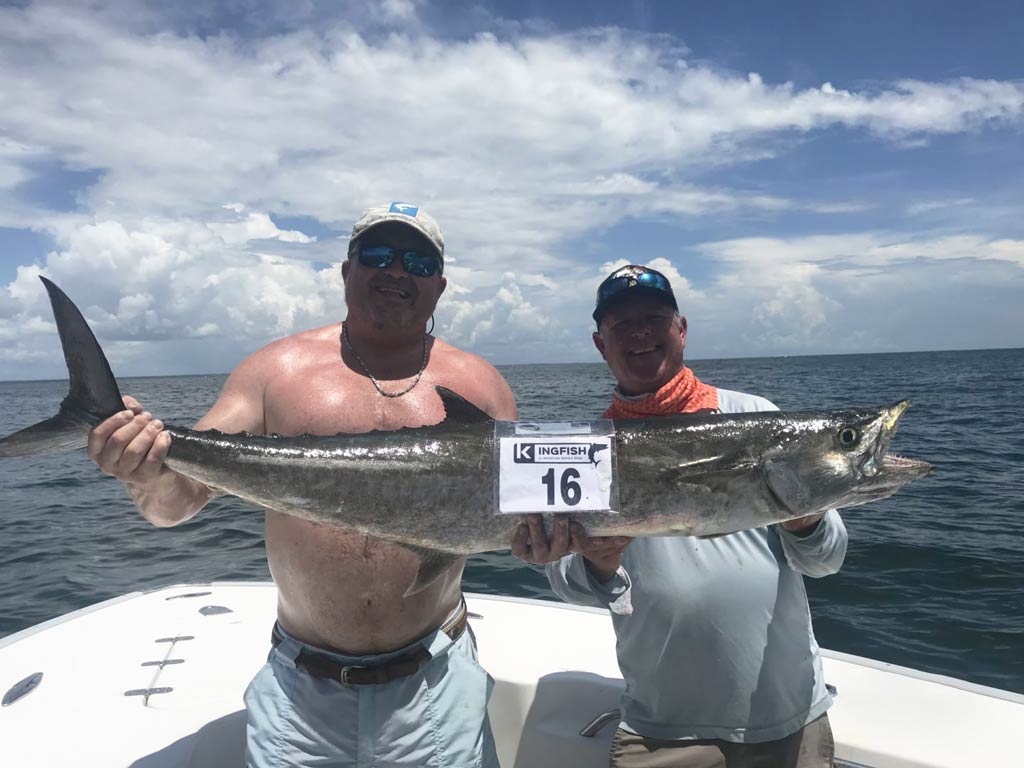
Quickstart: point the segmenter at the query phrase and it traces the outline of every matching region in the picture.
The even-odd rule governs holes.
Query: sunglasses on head
[[[432,276],[441,270],[441,265],[437,256],[431,253],[423,253],[415,251],[401,251],[388,246],[364,246],[358,249],[358,258],[361,264],[368,267],[380,269],[386,269],[392,264],[396,257],[400,257],[404,271],[414,276],[426,278]]]
[[[667,279],[659,273],[649,272],[641,272],[607,279],[599,288],[599,300],[603,301],[625,289],[640,286],[652,288],[665,292],[672,296],[671,288]]]

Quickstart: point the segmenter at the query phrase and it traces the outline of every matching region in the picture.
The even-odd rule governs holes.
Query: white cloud
[[[968,80],[945,83],[902,82],[877,93],[857,93],[829,87],[805,90],[688,65],[663,40],[604,30],[584,34],[499,40],[492,35],[442,43],[423,36],[395,34],[372,45],[348,26],[336,25],[318,33],[303,31],[243,44],[226,36],[205,40],[164,35],[133,36],[69,9],[33,8],[0,12],[8,36],[0,81],[13,107],[3,118],[8,134],[45,145],[80,167],[107,169],[91,196],[93,205],[191,211],[238,199],[265,210],[297,210],[330,222],[348,223],[367,200],[384,199],[406,189],[446,210],[466,199],[517,202],[531,218],[542,207],[599,194],[613,199],[632,198],[629,214],[657,212],[698,213],[745,197],[734,191],[702,191],[670,179],[673,172],[729,160],[721,148],[733,147],[736,159],[760,150],[757,138],[778,131],[807,131],[830,125],[863,126],[883,136],[966,130],[992,120],[1018,120],[1024,107],[1024,90],[1018,84]],[[784,208],[785,201],[747,195],[748,205]],[[593,226],[596,210],[582,211],[579,227]],[[850,201],[821,201],[833,211]],[[390,188],[390,179],[401,179],[401,190]]]
[[[244,220],[221,223],[212,223],[208,226],[228,244],[241,244],[256,240],[279,240],[283,242],[308,244],[314,242],[317,238],[308,236],[299,231],[291,230],[280,230],[273,222],[268,214],[260,212],[249,212]],[[235,206],[224,206],[241,214],[245,209]]]
[[[418,3],[411,0],[382,0],[379,7],[380,11],[384,18],[395,21],[410,21],[415,19],[417,15],[417,7]]]
[[[1024,90],[1020,83],[965,78],[947,82],[902,81],[861,91],[836,87],[800,88],[690,62],[679,40],[606,29],[567,34],[532,32],[444,40],[432,38],[420,23],[420,1],[383,0],[347,14],[373,26],[375,34],[337,17],[313,25],[311,6],[273,6],[265,18],[283,24],[281,34],[244,38],[227,33],[203,36],[160,31],[161,10],[120,4],[102,13],[71,5],[0,8],[0,136],[0,224],[45,228],[59,243],[40,265],[86,305],[102,332],[123,341],[180,336],[224,340],[224,368],[233,364],[238,345],[337,319],[344,312],[337,265],[345,244],[278,227],[269,215],[310,217],[344,231],[366,204],[392,199],[417,200],[442,222],[449,246],[451,287],[438,313],[452,342],[501,356],[542,353],[544,344],[577,344],[587,325],[600,250],[575,250],[622,223],[653,220],[684,226],[700,218],[818,214],[835,230],[834,218],[872,209],[865,200],[785,197],[761,187],[739,188],[705,182],[704,172],[784,153],[790,141],[833,126],[904,146],[940,135],[1022,122]],[[985,258],[1020,267],[1020,241],[982,233],[927,240],[866,234],[795,239],[745,238],[707,244],[700,251],[717,268],[699,287],[681,270],[683,247],[658,257],[686,301],[741,338],[767,344],[759,326],[790,346],[824,338],[842,300],[828,280],[910,262]],[[0,377],[18,374],[10,361],[33,356],[25,339],[47,327],[48,310],[27,264],[1,299],[2,333],[16,342],[0,354]],[[13,187],[29,178],[36,157],[62,167],[97,170],[100,180],[80,194],[81,213],[57,214],[18,199]],[[906,205],[910,215],[924,214],[944,203]],[[336,264],[317,273],[313,260]],[[146,355],[144,345],[125,354]]]
[[[948,200],[938,200],[926,201],[912,204],[907,207],[907,214],[911,216],[916,216],[946,209],[968,206],[976,202],[971,198],[960,198]]]
[[[997,240],[976,236],[953,236],[927,239],[874,233],[855,233],[785,239],[747,238],[703,244],[695,249],[723,267],[713,282],[704,291],[703,320],[711,330],[705,354],[889,351],[934,348],[967,348],[978,345],[977,339],[986,338],[994,347],[1019,345],[1024,325],[1024,307],[1009,298],[1016,292],[1024,292],[1024,240]],[[975,326],[957,321],[985,304],[1002,308],[1000,317]]]
[[[0,189],[10,189],[31,178],[31,173],[20,164],[0,154]]]
[[[549,319],[526,299],[517,283],[515,274],[509,272],[502,276],[501,285],[490,300],[484,302],[455,300],[444,305],[445,325],[454,336],[465,340],[466,345],[475,347],[487,343],[499,345],[506,344],[510,337],[518,338],[522,335],[540,335],[550,323]]]
[[[705,244],[700,248],[717,259],[744,268],[753,268],[767,273],[794,265],[823,265],[833,269],[888,268],[907,261],[988,260],[1002,260],[1020,265],[1024,241],[988,238],[977,235],[961,235],[933,238],[914,238],[899,234],[854,233],[850,234],[788,238],[743,238]]]
[[[21,315],[9,311],[4,327],[19,329],[11,336],[17,341],[0,352],[0,362],[33,357],[33,335],[54,333],[49,321],[49,308],[37,277],[41,271],[56,282],[77,302],[98,335],[107,342],[221,336],[226,350],[233,350],[240,339],[264,340],[337,319],[344,305],[339,267],[317,272],[305,262],[254,254],[229,226],[225,236],[214,225],[190,221],[149,220],[131,230],[112,220],[76,226],[61,236],[60,249],[48,256],[44,268],[23,268],[8,289],[12,298],[22,306]],[[268,234],[266,229],[257,230],[259,237]]]

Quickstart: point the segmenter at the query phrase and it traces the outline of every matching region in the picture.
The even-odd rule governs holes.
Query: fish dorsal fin
[[[434,386],[443,403],[446,413],[445,421],[456,423],[477,423],[488,422],[493,420],[489,415],[461,396],[453,391],[441,386]]]

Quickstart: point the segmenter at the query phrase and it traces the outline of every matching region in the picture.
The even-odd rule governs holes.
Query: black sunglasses
[[[358,249],[358,258],[361,264],[368,267],[380,269],[386,269],[392,264],[396,257],[401,257],[401,263],[405,272],[418,277],[428,278],[441,271],[441,263],[435,254],[412,251],[400,251],[389,246],[364,246]]]
[[[642,272],[610,278],[603,282],[599,288],[599,301],[603,301],[628,288],[640,286],[651,288],[664,292],[672,296],[672,291],[667,278],[657,272]]]

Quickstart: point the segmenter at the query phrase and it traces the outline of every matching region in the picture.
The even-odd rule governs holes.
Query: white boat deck
[[[277,593],[270,583],[216,583],[208,585],[185,585],[125,596],[79,611],[0,640],[0,695],[33,673],[44,673],[36,689],[0,710],[0,766],[135,766],[146,768],[243,765],[244,716],[242,698],[243,689],[267,656]],[[605,613],[533,600],[468,595],[471,623],[479,641],[481,663],[497,680],[490,710],[503,768],[530,768],[607,765],[607,750],[614,724],[588,739],[578,732],[599,713],[617,708],[621,687],[610,621]],[[882,768],[1024,766],[1012,736],[1024,731],[1024,696],[855,657],[825,651],[825,679],[839,691],[830,715],[837,741],[837,757],[847,764]]]

